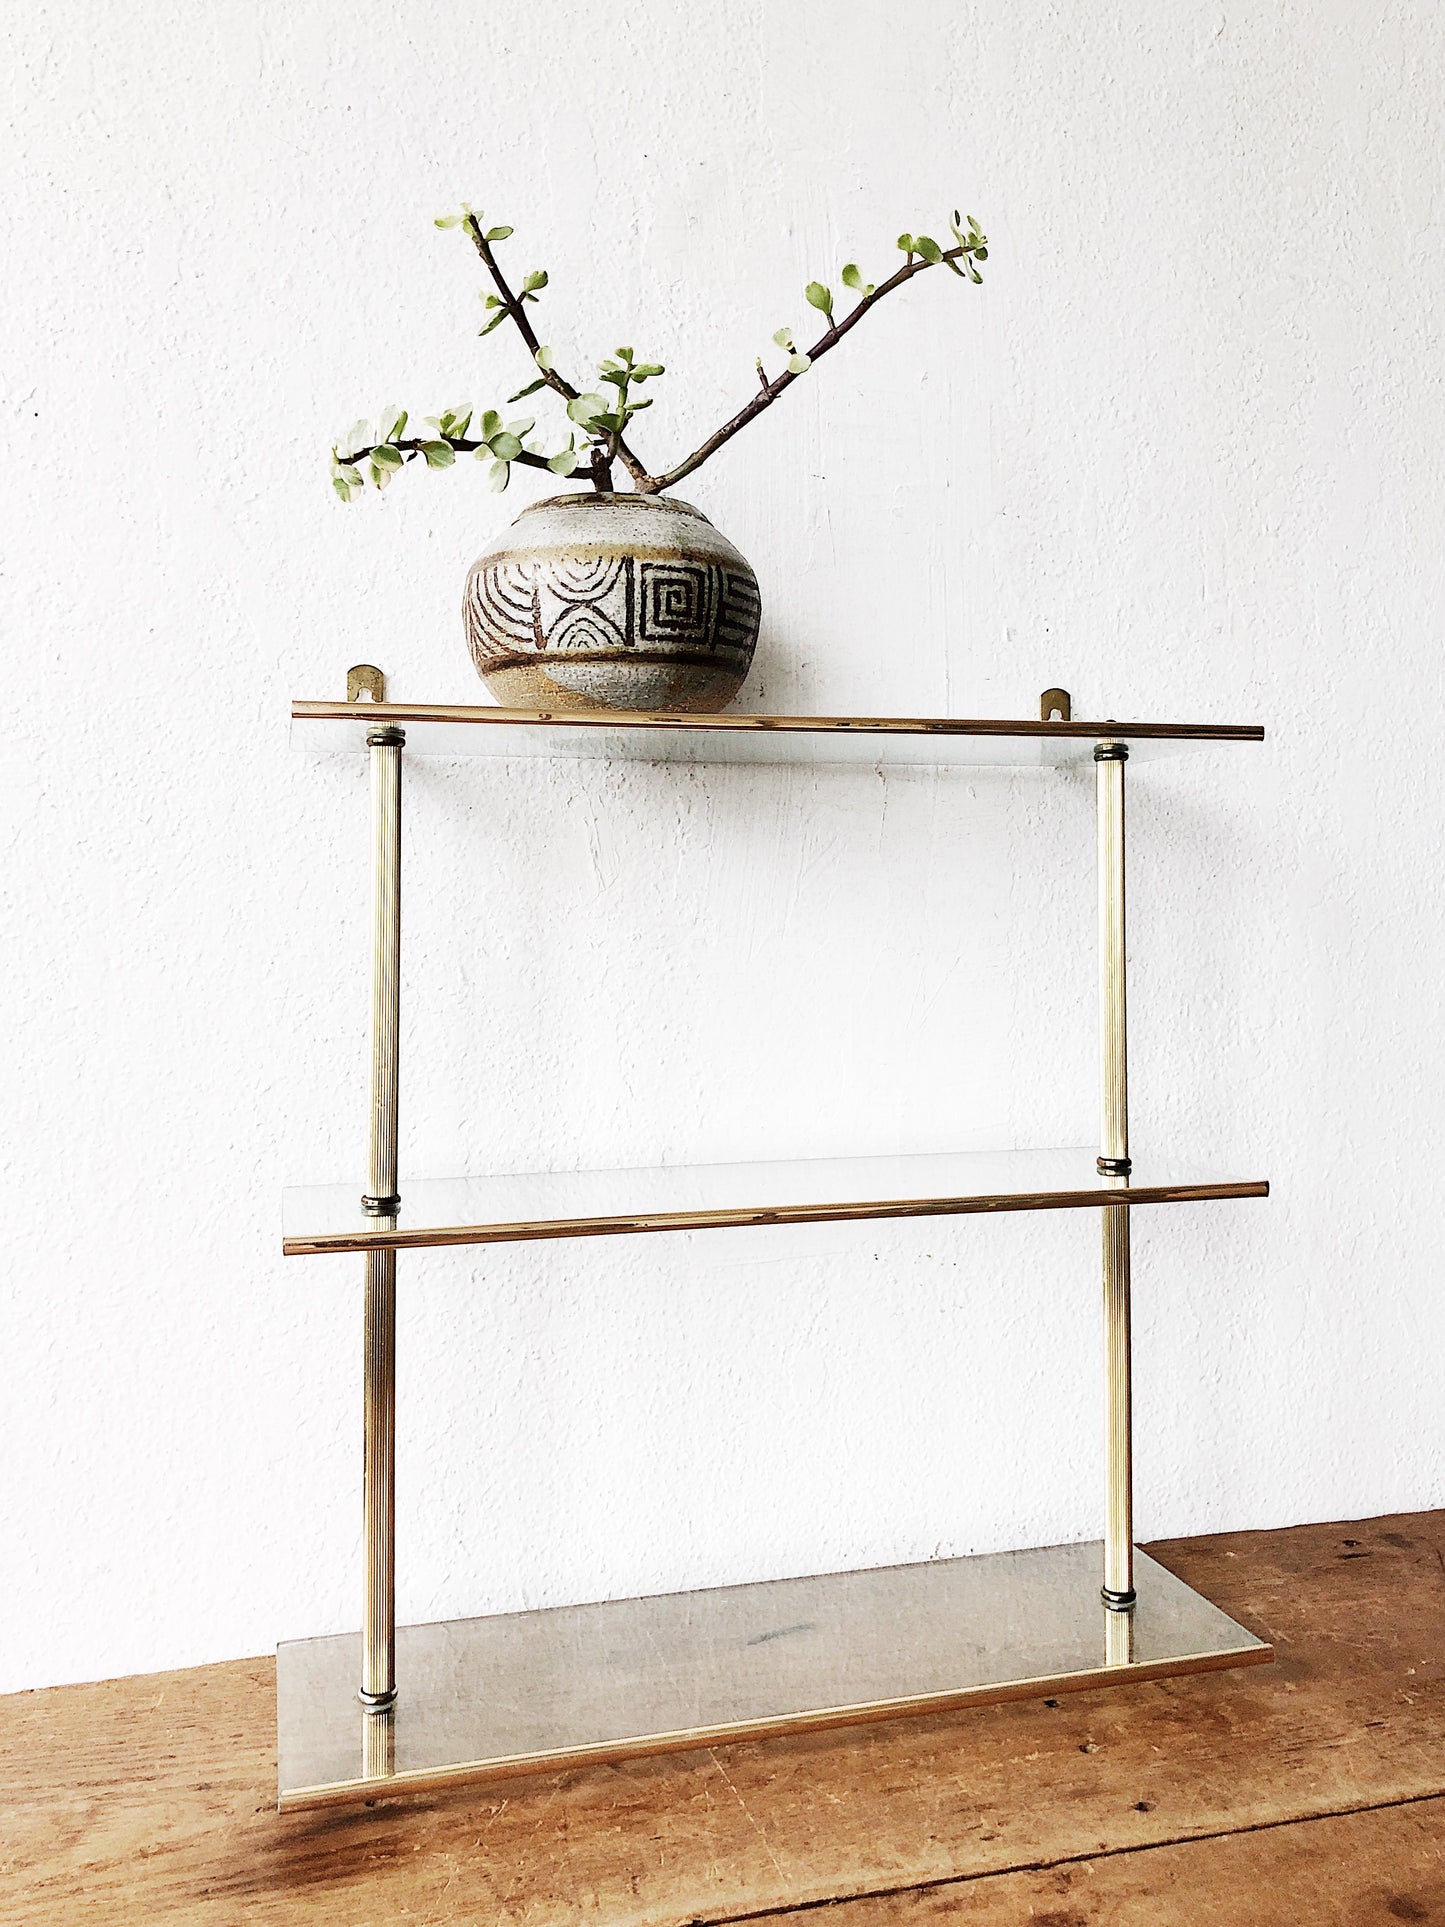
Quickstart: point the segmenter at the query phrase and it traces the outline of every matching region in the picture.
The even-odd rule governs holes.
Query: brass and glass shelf
[[[1257,726],[1072,722],[1063,691],[1045,692],[1042,720],[683,716],[393,704],[359,695],[384,689],[380,673],[364,665],[349,676],[347,701],[293,703],[293,740],[298,746],[370,758],[372,868],[371,1155],[366,1186],[295,1187],[284,1196],[284,1253],[364,1256],[363,1584],[361,1633],[287,1642],[278,1649],[278,1799],[283,1808],[323,1805],[792,1731],[1268,1660],[1273,1650],[1133,1547],[1129,1226],[1133,1207],[1266,1197],[1264,1179],[1132,1162],[1127,1131],[1124,791],[1129,760],[1262,741]],[[1100,1146],[400,1181],[397,1164],[402,752],[451,756],[587,758],[609,762],[864,763],[870,766],[1094,767],[1096,792],[1101,1084]],[[521,1241],[1054,1209],[1097,1210],[1101,1221],[1104,1330],[1104,1531],[1102,1541],[410,1627],[395,1626],[395,1320],[397,1251]]]
[[[497,707],[299,700],[292,703],[292,746],[324,753],[360,753],[378,726],[401,730],[409,753],[452,757],[571,758],[648,762],[862,764],[877,766],[1052,768],[1089,765],[1102,733],[1127,744],[1133,761],[1176,756],[1190,750],[1263,741],[1263,729],[1258,726],[987,719],[675,714],[602,711],[551,712]]]

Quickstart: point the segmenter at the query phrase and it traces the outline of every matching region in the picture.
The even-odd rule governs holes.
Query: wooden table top
[[[1176,1927],[1363,1927],[1445,1919],[1445,1512],[1159,1543],[1153,1555],[1279,1649],[1276,1664],[812,1736],[761,1742],[349,1810],[276,1814],[273,1662],[259,1659],[0,1698],[0,1918],[6,1927],[306,1923],[308,1927],[550,1927],[551,1923],[660,1927],[765,1918],[782,1927],[909,1927],[946,1918],[993,1927]]]

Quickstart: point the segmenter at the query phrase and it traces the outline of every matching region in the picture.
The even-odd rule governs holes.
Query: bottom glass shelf
[[[1136,1554],[1137,1605],[1131,1614],[1111,1614],[1100,1601],[1101,1547],[1095,1542],[408,1627],[397,1632],[398,1700],[389,1715],[367,1715],[358,1704],[359,1634],[289,1642],[278,1648],[278,1805],[282,1810],[333,1804],[766,1736],[1271,1660],[1273,1650],[1144,1554]]]

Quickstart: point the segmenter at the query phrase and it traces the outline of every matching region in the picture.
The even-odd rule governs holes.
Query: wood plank
[[[829,1927],[919,1927],[945,1920],[974,1927],[1156,1927],[1380,1927],[1398,1927],[1401,1922],[1445,1923],[1445,1801],[1437,1799],[1173,1845],[1143,1848],[1040,1870],[994,1875],[898,1894],[845,1901],[827,1910]],[[818,1927],[815,1909],[770,1916],[776,1927]]]
[[[406,1919],[435,1925],[595,1921],[621,1927],[720,1919],[1050,1863],[1445,1793],[1445,1512],[1168,1543],[1151,1549],[1165,1564],[1279,1649],[1276,1665],[1016,1704],[841,1733],[756,1743],[355,1810],[276,1815],[272,1663],[260,1660],[14,1696],[0,1705],[0,1915],[10,1927],[84,1921],[360,1927]]]

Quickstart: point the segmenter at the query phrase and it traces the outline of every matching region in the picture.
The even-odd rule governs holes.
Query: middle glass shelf
[[[522,1174],[401,1182],[401,1209],[395,1218],[371,1218],[361,1207],[362,1184],[292,1187],[283,1194],[283,1253],[301,1255],[763,1225],[876,1219],[1266,1197],[1269,1183],[1202,1172],[1149,1168],[1137,1161],[1128,1179],[1102,1177],[1092,1147],[922,1154]]]

